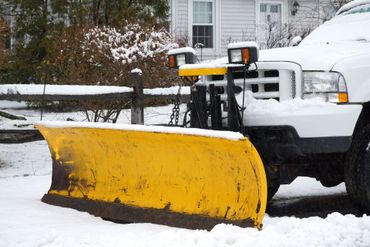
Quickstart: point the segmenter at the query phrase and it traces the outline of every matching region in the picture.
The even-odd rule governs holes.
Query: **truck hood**
[[[300,45],[295,47],[279,48],[260,51],[259,61],[262,62],[266,61],[273,62],[279,61],[292,62],[299,64],[302,68],[302,70],[311,70],[330,71],[336,63],[350,57],[361,55],[365,53],[370,53],[370,42],[352,41],[346,41],[339,43],[326,43],[306,45]]]

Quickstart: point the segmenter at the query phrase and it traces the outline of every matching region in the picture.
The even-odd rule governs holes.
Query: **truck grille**
[[[257,62],[258,70],[254,72],[258,75],[251,78],[246,79],[246,85],[248,85],[247,89],[253,91],[253,96],[257,99],[275,99],[279,101],[287,100],[292,99],[298,96],[299,97],[301,96],[302,78],[302,72],[301,67],[297,64],[289,62]],[[235,81],[235,84],[239,85],[243,85],[243,79],[238,77]]]
[[[302,80],[302,72],[301,67],[297,64],[289,62],[257,62],[258,70],[253,70],[246,74],[246,90],[252,91],[254,98],[259,99],[275,99],[281,101],[290,99],[301,96]],[[208,83],[213,83],[217,86],[225,87],[225,94],[226,90],[227,80],[225,75],[214,75],[207,77]],[[233,75],[236,88],[237,88],[236,93],[241,92],[243,87],[244,79],[244,75],[243,71],[235,71]]]

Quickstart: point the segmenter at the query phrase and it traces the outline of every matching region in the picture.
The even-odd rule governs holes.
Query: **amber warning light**
[[[171,55],[169,56],[168,57],[168,67],[171,68],[176,68],[176,64],[175,55]]]

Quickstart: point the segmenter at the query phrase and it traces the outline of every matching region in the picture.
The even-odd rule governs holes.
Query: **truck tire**
[[[267,199],[268,201],[272,199],[273,197],[277,192],[280,186],[279,175],[279,170],[277,166],[271,165],[267,162],[266,163],[265,168],[267,183]]]
[[[370,212],[370,144],[370,124],[360,127],[354,136],[352,144],[350,149],[348,153],[345,165],[345,181],[347,192],[352,200],[359,208],[361,210],[365,212]]]

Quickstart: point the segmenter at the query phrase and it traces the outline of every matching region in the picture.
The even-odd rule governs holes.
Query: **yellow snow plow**
[[[48,143],[53,160],[52,183],[49,191],[41,201],[54,205],[68,207],[87,212],[100,217],[120,222],[148,222],[195,229],[210,229],[218,223],[230,223],[244,227],[249,226],[261,228],[267,200],[267,186],[263,164],[258,153],[249,140],[239,133],[234,132],[172,127],[83,123],[44,122],[36,125]]]
[[[242,110],[235,98],[233,72],[242,69],[245,75],[250,64],[256,61],[258,53],[256,46],[242,43],[243,47],[233,45],[229,51],[231,66],[196,65],[184,68],[182,64],[195,61],[193,48],[181,48],[169,54],[169,65],[173,68],[179,68],[179,76],[194,84],[191,90],[191,98],[187,111],[190,121],[184,120],[182,126],[187,128],[154,126],[63,122],[42,122],[36,126],[49,144],[53,162],[52,185],[49,191],[41,200],[47,203],[88,212],[97,216],[119,222],[148,222],[195,229],[212,229],[217,223],[230,223],[244,227],[249,226],[261,229],[267,201],[267,185],[264,166],[258,153],[248,138],[244,137],[245,129]],[[226,85],[209,85],[199,82],[199,76],[227,75]]]

